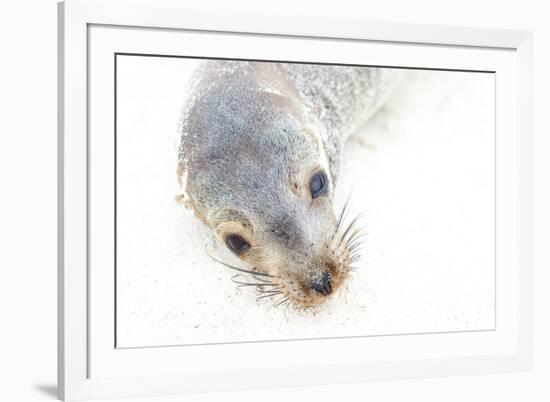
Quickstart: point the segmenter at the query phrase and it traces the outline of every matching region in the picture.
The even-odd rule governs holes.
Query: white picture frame
[[[233,15],[187,10],[181,1],[69,0],[58,4],[59,52],[58,83],[59,170],[58,209],[59,262],[58,295],[58,394],[62,400],[151,396],[183,393],[352,382],[376,380],[521,371],[530,369],[532,356],[531,323],[532,210],[531,201],[531,85],[531,36],[530,32],[359,21],[345,21],[262,15]],[[507,95],[505,103],[497,96],[496,200],[497,210],[496,281],[497,305],[502,305],[494,331],[483,333],[428,334],[399,337],[356,338],[322,341],[280,342],[198,346],[182,348],[117,349],[110,338],[112,320],[98,313],[114,309],[113,300],[107,296],[100,304],[93,297],[94,292],[111,285],[108,267],[98,275],[89,271],[90,207],[90,163],[88,109],[90,105],[90,31],[97,27],[106,28],[100,35],[113,39],[101,49],[108,54],[135,50],[137,45],[153,54],[161,42],[169,49],[171,35],[213,35],[228,41],[225,57],[244,52],[244,45],[235,39],[271,43],[264,56],[284,61],[286,49],[278,50],[277,42],[319,41],[334,46],[336,61],[347,57],[353,46],[364,45],[374,48],[399,47],[401,58],[409,57],[407,66],[441,68],[451,63],[454,68],[473,70],[478,66],[494,71],[501,77],[497,91]],[[338,353],[317,361],[307,353],[321,342],[327,349],[360,350],[365,353]],[[125,32],[143,30],[139,42],[125,34],[115,37],[114,27]],[[299,347],[304,357],[287,362],[284,352]],[[403,65],[403,60],[391,59],[389,51],[380,50],[385,65]],[[253,357],[261,353],[270,353],[270,363],[259,364]],[[212,355],[224,355],[223,363],[213,363]],[[445,355],[453,344],[452,356]],[[364,358],[368,350],[371,358]]]

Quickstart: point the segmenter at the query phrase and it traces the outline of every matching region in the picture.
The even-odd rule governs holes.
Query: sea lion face
[[[199,218],[207,224],[224,244],[246,264],[246,270],[257,273],[250,278],[267,297],[279,296],[276,300],[289,301],[299,306],[308,307],[322,303],[342,284],[350,269],[349,239],[342,235],[341,214],[337,219],[333,203],[334,182],[326,153],[315,122],[308,118],[292,100],[270,93],[261,93],[235,82],[230,85],[211,88],[195,101],[184,123],[182,147],[186,150],[185,161],[179,169],[184,177],[187,200]]]

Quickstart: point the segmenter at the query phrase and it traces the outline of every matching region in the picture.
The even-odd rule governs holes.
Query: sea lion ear
[[[187,172],[185,168],[182,163],[179,163],[177,170],[177,181],[176,188],[177,186],[175,198],[176,203],[188,206],[189,197],[186,190],[187,184]]]
[[[185,203],[185,194],[181,193],[180,194],[176,194],[175,198],[174,198],[176,203],[182,205],[186,204]]]
[[[206,218],[197,207],[193,198],[190,194],[187,181],[186,172],[181,164],[178,167],[177,185],[178,189],[176,190],[175,201],[177,204],[182,205],[193,212],[198,219],[205,224],[207,224]]]

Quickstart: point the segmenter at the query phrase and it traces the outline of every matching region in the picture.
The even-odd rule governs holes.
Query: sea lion
[[[381,106],[399,79],[398,69],[292,63],[209,60],[201,62],[192,76],[178,131],[179,142],[177,175],[184,202],[219,238],[244,263],[243,267],[222,263],[253,278],[252,282],[237,282],[243,285],[256,286],[265,298],[278,297],[279,303],[289,303],[306,308],[321,304],[341,286],[358,257],[360,231],[354,218],[348,226],[343,224],[345,207],[337,214],[333,202],[344,142],[349,135]]]

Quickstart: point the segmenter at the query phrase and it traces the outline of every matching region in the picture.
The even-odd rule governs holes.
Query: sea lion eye
[[[250,244],[242,237],[240,235],[234,234],[230,234],[232,235],[227,236],[225,240],[227,247],[235,253],[237,254],[241,254],[248,250],[250,248]]]
[[[327,192],[328,182],[327,175],[323,172],[317,172],[311,177],[310,182],[310,187],[311,195],[314,199]]]

